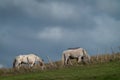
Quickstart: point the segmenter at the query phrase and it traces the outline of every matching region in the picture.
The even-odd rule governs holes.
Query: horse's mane
[[[76,47],[72,48],[68,48],[68,50],[80,49],[79,48],[81,47]]]

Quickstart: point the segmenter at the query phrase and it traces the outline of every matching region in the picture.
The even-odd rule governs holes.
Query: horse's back
[[[63,51],[63,54],[75,54],[82,53],[83,52],[83,48],[79,48],[75,49],[70,49]]]

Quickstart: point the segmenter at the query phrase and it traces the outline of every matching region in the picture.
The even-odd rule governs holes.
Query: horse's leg
[[[27,57],[27,61],[28,61],[29,68],[32,68],[35,64],[35,59],[30,58],[32,57]]]
[[[78,59],[78,63],[82,62],[81,61],[82,56],[79,56]]]
[[[73,65],[70,59],[69,60],[70,65]]]
[[[65,65],[69,63],[68,62],[69,57],[66,57],[65,60]]]
[[[33,67],[35,63],[33,61],[30,66],[32,68]]]
[[[21,66],[21,63],[18,63],[16,66],[17,69],[19,70]]]
[[[17,62],[15,65],[15,68],[19,69],[20,65],[21,64]]]
[[[34,62],[32,61],[28,61],[28,65],[30,69],[31,68],[34,66]]]
[[[42,70],[46,69],[45,65],[43,64],[41,67]]]

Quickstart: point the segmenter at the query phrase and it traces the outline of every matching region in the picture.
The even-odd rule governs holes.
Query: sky
[[[12,63],[15,57],[21,54],[25,54],[34,53],[43,58],[46,63],[48,61],[46,56],[49,56],[51,60],[56,61],[61,59],[62,52],[67,49],[69,48],[80,47],[85,48],[88,52],[88,54],[92,55],[97,53],[96,49],[99,48],[101,53],[105,51],[105,49],[109,49],[112,47],[116,49],[120,46],[120,14],[120,0],[0,0],[0,68],[3,67],[12,67]]]

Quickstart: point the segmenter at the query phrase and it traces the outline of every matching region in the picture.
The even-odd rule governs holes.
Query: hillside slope
[[[63,68],[50,70],[40,71],[34,71],[27,73],[29,72],[25,73],[14,74],[10,73],[5,75],[1,75],[0,78],[0,80],[120,80],[120,61],[112,61],[112,62],[97,64],[84,65],[80,66],[82,65],[76,66],[71,66]]]

